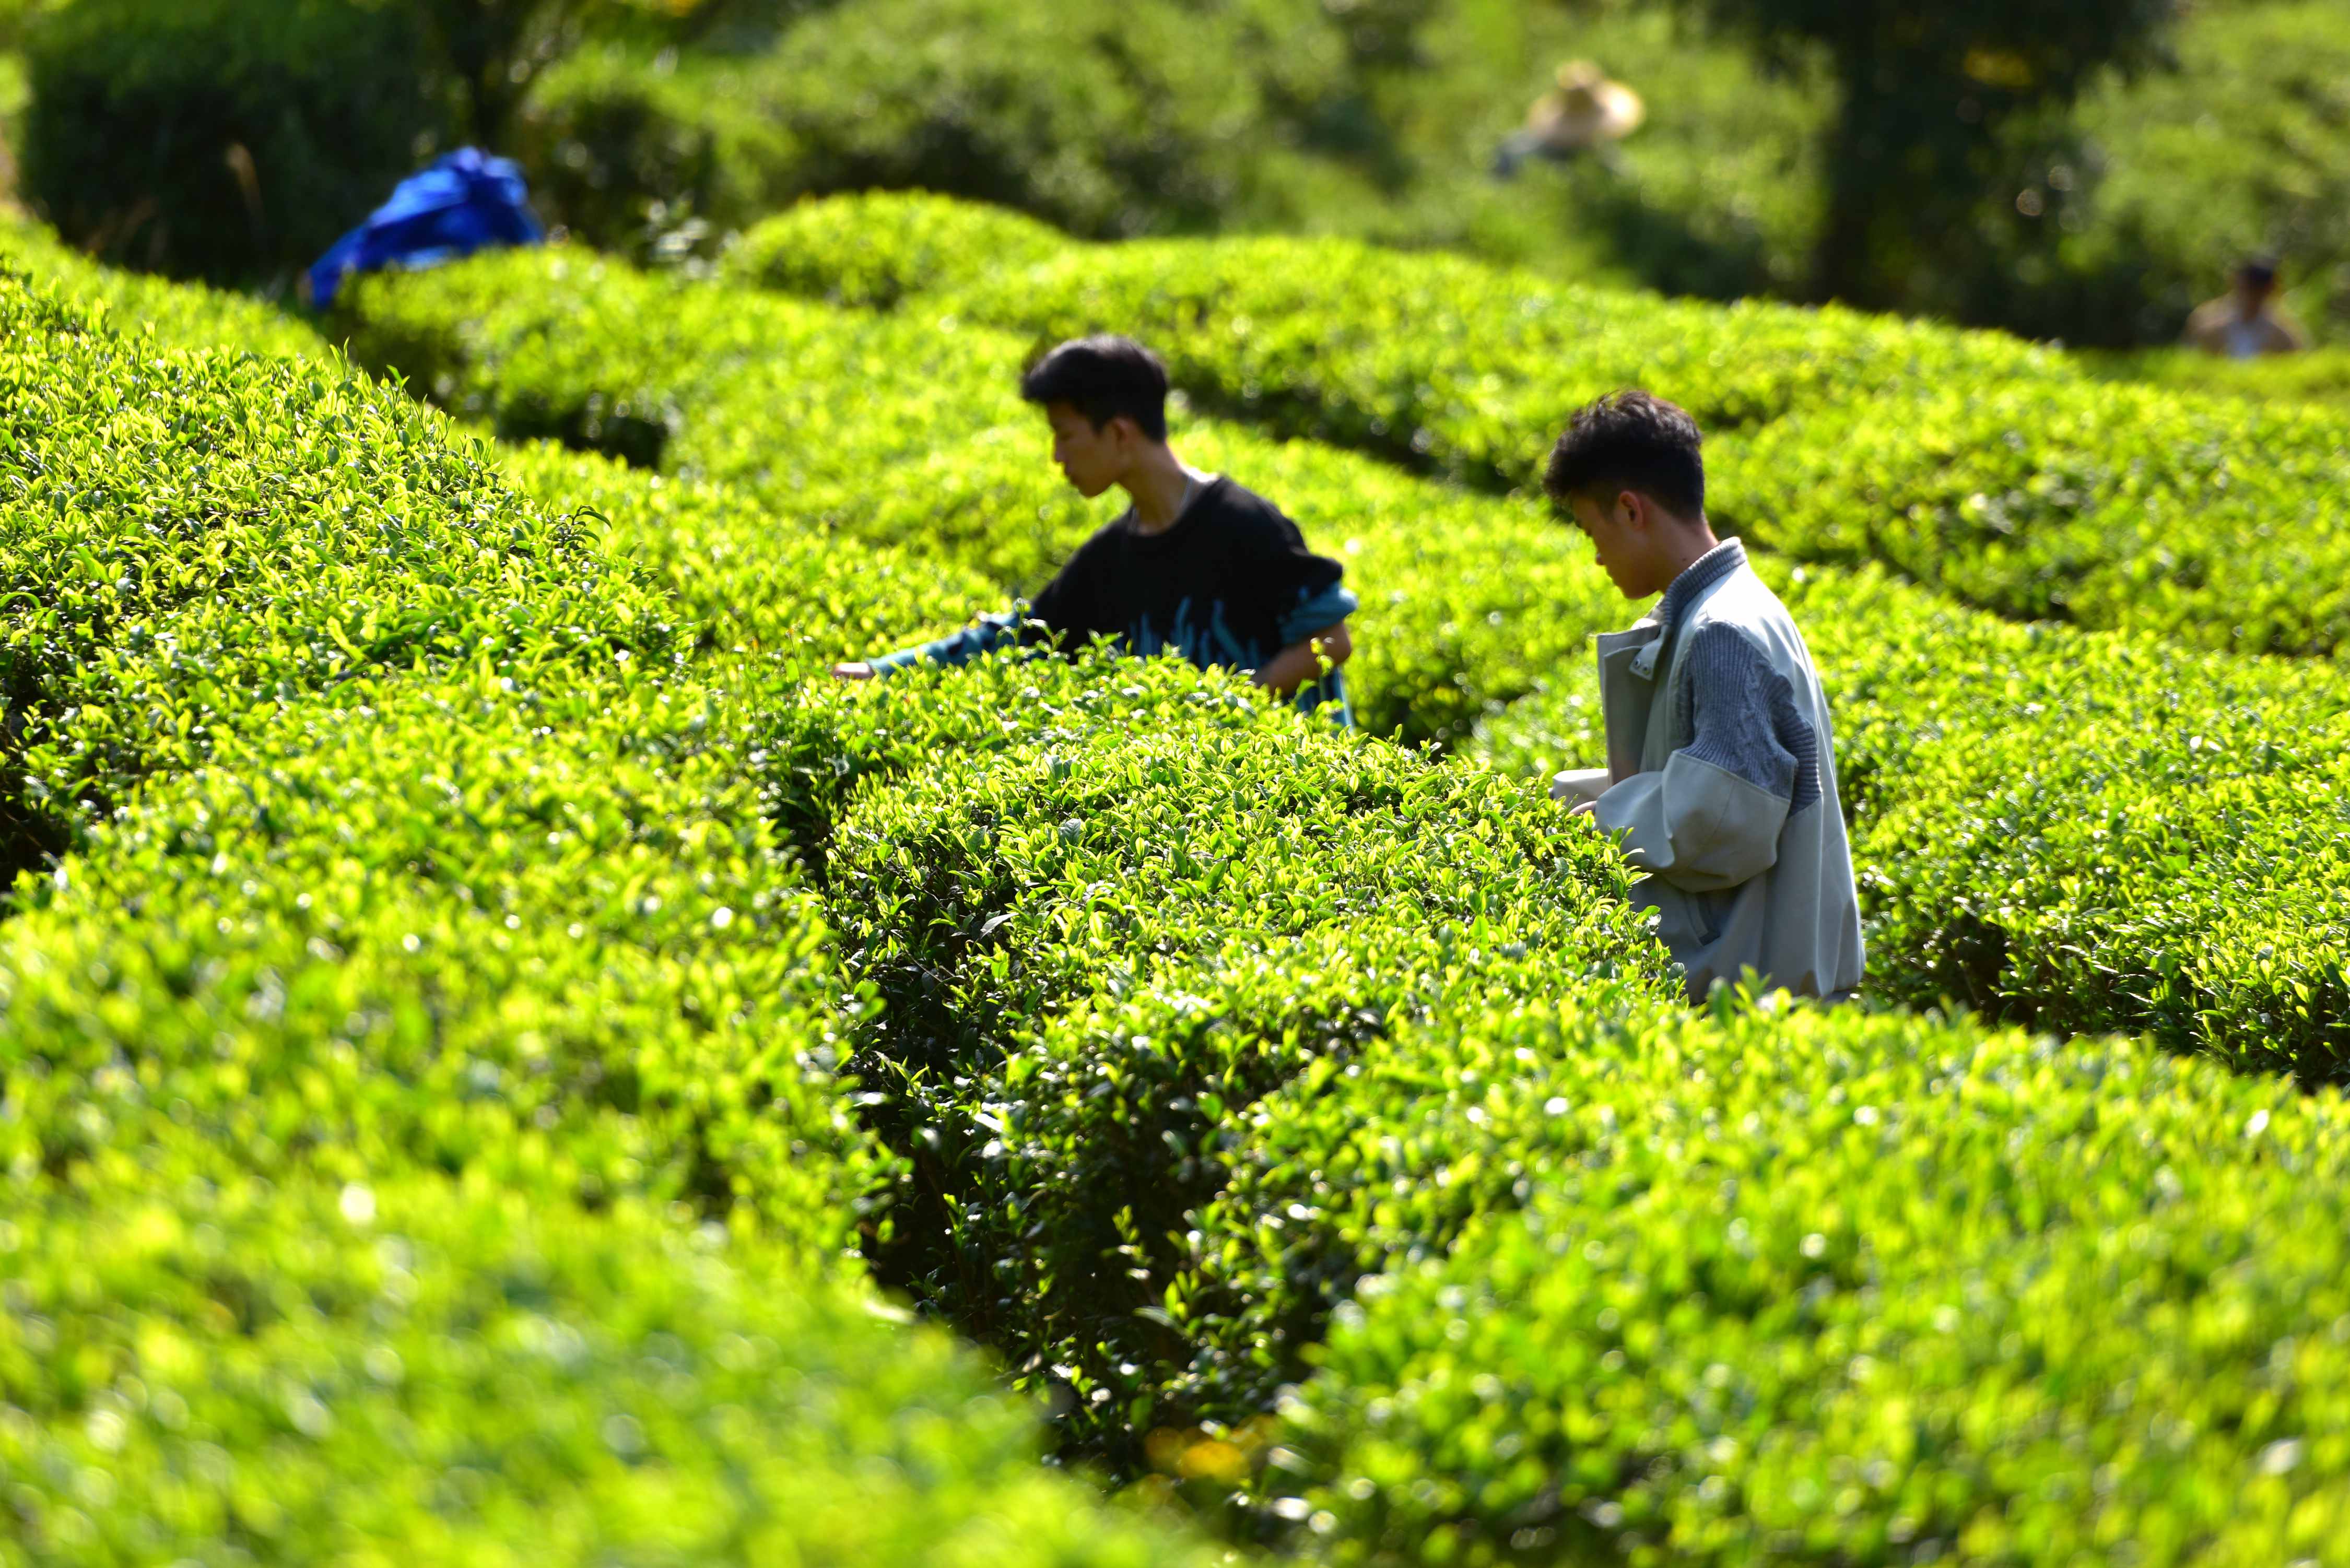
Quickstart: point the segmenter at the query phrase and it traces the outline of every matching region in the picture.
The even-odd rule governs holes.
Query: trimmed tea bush
[[[2077,389],[1959,389],[1892,409],[1825,412],[1788,419],[1727,446],[1711,469],[1725,519],[1749,535],[1804,558],[1829,561],[1882,560],[1920,582],[2015,618],[2066,618],[2094,627],[2143,628],[2204,646],[2288,654],[2329,654],[2350,642],[2350,541],[2342,498],[2350,483],[2350,414],[2102,385]]]
[[[2091,373],[2109,379],[2185,391],[2227,394],[2281,403],[2315,403],[2350,407],[2350,351],[2334,347],[2303,353],[2241,362],[2197,350],[2173,348],[2132,353],[2085,354],[2080,358]]]
[[[130,1160],[156,1141],[222,1152],[248,1168],[504,1165],[584,1198],[639,1186],[731,1204],[739,1170],[764,1162],[774,1205],[822,1253],[844,1247],[874,1167],[821,1082],[826,986],[813,914],[773,833],[768,787],[740,774],[742,715],[723,691],[667,691],[681,652],[654,591],[605,557],[583,527],[526,504],[434,419],[369,385],[296,364],[183,354],[152,356],[9,284],[10,348],[47,375],[9,400],[25,416],[6,510],[24,580],[9,618],[13,762],[42,837],[12,849],[80,852],[19,894],[31,904],[4,933],[13,1056],[38,1070],[15,1088],[8,1138],[38,1170]]]
[[[1443,987],[1373,1019],[1342,1012],[1346,999],[1388,996],[1369,954],[1414,953],[1413,934],[1352,907],[1335,942],[1305,930],[1289,973],[1280,944],[1304,898],[1380,887],[1350,862],[1377,840],[1358,830],[1283,861],[1313,869],[1297,895],[1249,863],[1330,801],[1218,780],[1263,751],[1192,773],[1150,723],[1097,760],[1055,677],[1030,693],[1048,730],[1030,744],[865,791],[845,818],[833,884],[886,998],[875,1049],[933,1108],[909,1122],[955,1245],[924,1285],[1062,1395],[1087,1447],[1211,1488],[1251,1487],[1264,1528],[1336,1561],[1547,1560],[1564,1548],[1871,1559],[1939,1542],[2039,1560],[2077,1537],[2178,1555],[2217,1533],[2245,1557],[2321,1551],[2345,1447],[2331,1388],[2350,1368],[2334,1259],[2298,1255],[2287,1238],[2350,1149],[2342,1102],[2130,1044],[2064,1045],[1930,1019],[1716,1009],[1678,1023],[1596,976],[1527,993],[1512,976],[1538,905],[1488,910],[1494,946],[1455,953]],[[1212,880],[1217,829],[1263,798],[1271,820],[1232,843],[1205,950],[1191,945],[1184,882]],[[1017,682],[1037,667],[1005,661],[934,681]],[[1326,1368],[1260,1418],[1305,1363]],[[1305,1350],[1335,1308],[1338,1336],[1325,1355]],[[1424,858],[1444,817],[1430,814],[1413,843]]]
[[[35,803],[112,800],[145,769],[192,762],[214,732],[326,685],[370,670],[509,652],[515,674],[589,657],[668,658],[675,634],[657,597],[610,567],[577,521],[526,507],[490,478],[484,455],[474,443],[450,443],[439,421],[403,399],[328,365],[169,351],[92,327],[75,311],[0,277],[0,403],[9,439],[0,466],[0,575],[11,597],[0,629],[12,714],[10,756]]]
[[[594,1215],[415,1173],[344,1186],[198,1180],[159,1171],[140,1184],[76,1195],[12,1184],[0,1203],[9,1312],[0,1336],[0,1464],[10,1477],[12,1560],[156,1563],[203,1558],[233,1541],[239,1561],[291,1564],[321,1560],[588,1564],[629,1557],[873,1563],[1143,1565],[1217,1561],[1220,1556],[1104,1508],[1034,1462],[1033,1424],[944,1334],[880,1321],[899,1315],[849,1290],[814,1280],[757,1241],[684,1227],[638,1203]]]
[[[450,408],[486,418],[504,435],[547,433],[723,483],[837,538],[844,552],[878,545],[962,566],[996,584],[942,617],[890,628],[839,654],[882,652],[1041,587],[1062,558],[1110,513],[1084,505],[1050,466],[1042,422],[1016,396],[1023,346],[1009,337],[905,312],[881,318],[667,280],[558,250],[480,258],[436,273],[361,281],[352,316],[354,352],[364,361],[396,368]],[[1490,500],[1411,478],[1361,457],[1178,414],[1183,452],[1269,494],[1367,591],[1351,679],[1358,718],[1374,732],[1450,741],[1526,691],[1616,610],[1612,592],[1577,539],[1530,502]]]
[[[1156,342],[1195,400],[1284,431],[1357,446],[1488,487],[1534,486],[1550,440],[1575,407],[1601,392],[1635,382],[1685,404],[1713,433],[1712,507],[1730,524],[1789,555],[1835,563],[1877,558],[2003,615],[2064,615],[2098,628],[2137,627],[2246,650],[2330,654],[2350,623],[2324,585],[2336,578],[2337,494],[2350,468],[2350,418],[2122,391],[2092,382],[2062,358],[2011,341],[1838,312],[1670,303],[1554,286],[1461,260],[1388,254],[1336,241],[1263,240],[1079,247],[1047,264],[1002,268],[940,300],[938,309],[1055,337],[1109,327]],[[983,255],[983,219],[972,217],[967,254]]]
[[[135,810],[93,830],[0,938],[12,1044],[0,1061],[26,1071],[1,1147],[42,1171],[125,1173],[159,1148],[209,1166],[363,1179],[371,1169],[478,1170],[507,1186],[592,1203],[629,1191],[755,1214],[818,1258],[853,1247],[882,1172],[827,1082],[832,990],[821,922],[772,826],[767,790],[739,774],[746,719],[710,698],[544,680],[511,693],[494,671],[466,681],[358,683],[281,714],[265,739],[225,738],[212,766],[145,790]]]
[[[1752,305],[1726,307],[1562,284],[1455,257],[1397,253],[1348,240],[1268,238],[1072,244],[1045,262],[992,263],[996,219],[983,207],[967,208],[959,238],[929,209],[918,239],[931,269],[951,282],[935,308],[1054,339],[1096,330],[1125,330],[1153,343],[1194,398],[1287,433],[1357,447],[1492,489],[1536,484],[1549,441],[1575,408],[1603,392],[1638,382],[1685,404],[1711,429],[1759,425],[1794,409],[1872,396],[1943,378],[2071,379],[2063,358],[2012,340],[1841,311]],[[770,261],[746,275],[821,297],[839,270],[879,265],[869,250],[853,262],[814,233],[818,204],[754,228],[740,247],[745,254],[797,256],[789,271]],[[875,249],[889,248],[899,229],[872,211],[889,198],[865,199]]]
[[[276,357],[318,358],[327,347],[310,323],[251,296],[99,265],[60,242],[54,232],[21,213],[0,208],[0,258],[37,277],[87,315],[113,323],[125,336],[148,336],[160,347],[245,351]]]
[[[673,276],[654,276],[567,246],[497,253],[424,273],[358,279],[339,318],[356,359],[373,369],[393,371],[454,413],[484,420],[504,438],[548,437],[635,462],[751,482],[770,495],[787,495],[821,482],[872,481],[884,463],[1027,413],[1016,396],[1017,344],[1003,334],[910,319],[857,317],[789,300],[725,293]],[[690,431],[694,446],[671,451]]]
[[[2034,379],[2064,373],[2058,358],[2016,341],[1845,312],[1752,304],[1728,307],[1564,286],[1439,254],[1402,254],[1343,240],[1269,239],[1152,242],[1076,251],[1039,266],[1010,269],[948,297],[941,308],[1050,338],[1104,329],[1129,330],[1159,347],[1193,396],[1289,433],[1363,448],[1487,488],[1534,484],[1551,441],[1574,409],[1606,391],[1638,383],[1684,404],[1711,431],[1757,426],[1799,407],[1862,400],[1953,378]]]
[[[1334,1094],[1271,1099],[1235,1161],[1232,1210],[1195,1218],[1211,1272],[1238,1251],[1278,1282],[1333,1242],[1397,1261],[1337,1312],[1321,1374],[1285,1400],[1263,1476],[1268,1512],[1308,1560],[1349,1563],[1535,1563],[1600,1552],[1638,1562],[1910,1562],[1924,1556],[2043,1563],[2125,1549],[2147,1562],[2336,1561],[2350,1446],[2339,1415],[2350,1379],[2350,1314],[2334,1217],[2350,1136],[2342,1101],[2126,1044],[2051,1043],[1917,1019],[1721,1011],[1677,1023],[1622,1025],[1573,1012],[1381,1048]],[[1449,1258],[1427,1244],[1477,1209]]]
[[[786,831],[806,824],[837,780],[794,771],[819,715],[788,698],[812,663],[781,628],[835,639],[894,590],[885,562],[854,595],[817,579],[795,605],[772,587],[743,628],[767,642],[711,645],[671,622],[657,571],[627,564],[623,519],[675,526],[720,508],[604,476],[610,514],[554,513],[511,492],[474,442],[334,367],[175,351],[112,334],[9,277],[0,297],[20,375],[5,518],[26,580],[9,612],[11,670],[32,687],[9,728],[68,857],[16,888],[21,907],[0,934],[0,1160],[17,1175],[0,1208],[9,1312],[0,1331],[0,1445],[23,1541],[50,1556],[167,1562],[232,1535],[258,1561],[307,1562],[322,1552],[585,1562],[613,1550],[842,1552],[863,1559],[1151,1563],[1191,1554],[1180,1539],[1121,1521],[1026,1460],[1032,1422],[938,1342],[878,1322],[842,1262],[889,1236],[893,1160],[856,1126],[838,1067],[846,1002]],[[726,558],[723,535],[666,541],[667,563]]]
[[[953,625],[993,591],[985,580],[939,560],[882,547],[843,549],[822,529],[783,527],[748,494],[727,486],[648,474],[601,456],[536,441],[506,448],[497,457],[506,482],[549,510],[567,510],[595,522],[604,548],[671,595],[699,650],[755,654],[777,667],[776,680],[795,679],[840,658],[844,648],[879,647],[906,636],[909,626]]]
[[[2000,624],[1873,575],[1812,570],[1798,607],[1838,697],[1847,794],[1859,806],[1862,868],[1874,919],[1898,920],[1876,929],[1873,975],[1887,993],[1929,1003],[1945,997],[2049,1028],[2148,1031],[2171,1043],[2324,1078],[2337,1075],[2345,932],[2325,900],[2297,899],[2292,888],[2329,876],[2341,827],[2324,788],[2343,701],[2324,673],[2166,654],[2107,655],[2107,641]],[[1358,716],[1372,732],[1450,741],[1547,681],[1555,694],[1500,722],[1547,766],[1583,765],[1597,754],[1586,639],[1632,618],[1576,535],[1529,499],[1480,499],[1305,441],[1275,442],[1218,421],[1180,421],[1186,456],[1259,486],[1286,506],[1365,595],[1351,678]],[[1042,459],[1035,416],[1006,401],[1011,348],[1000,381],[973,390],[1002,412],[1000,422],[915,456],[925,427],[879,410],[855,428],[883,432],[865,450],[849,436],[808,456],[761,410],[710,392],[678,436],[678,450],[709,451],[697,425],[725,431],[732,458],[712,466],[754,487],[778,509],[807,507],[845,534],[969,563],[1000,587],[837,652],[874,652],[1035,584],[1096,522]],[[563,277],[540,306],[515,287],[485,317],[553,334],[562,312],[654,285],[609,270],[600,279]],[[1778,472],[1760,458],[1784,444],[1785,464],[1825,460],[1787,434],[1814,422],[1794,415],[1723,446],[1717,467],[1734,473]],[[1907,778],[1914,753],[1964,712],[1967,738],[1930,747],[1937,769],[1980,758],[1980,766],[1931,789]],[[1822,551],[1866,557],[1825,530],[1866,511],[1810,505],[1794,493],[1786,534],[1814,526]],[[660,351],[683,379],[743,337],[713,331]],[[1928,434],[1867,427],[1832,450],[1926,446]],[[461,268],[440,281],[409,277],[386,286],[395,306],[464,285]],[[2203,935],[2228,912],[2249,923],[2244,945],[2215,948]],[[2238,413],[2324,435],[2326,426],[2229,403]],[[2209,797],[2211,780],[2253,794],[2223,812]],[[593,397],[594,366],[579,358],[570,399]],[[2245,811],[2277,823],[2277,839],[2241,833]],[[1880,721],[1851,702],[1880,691],[1894,704]],[[2298,537],[2323,548],[2324,514],[2314,508]],[[1920,566],[1960,570],[1962,556],[1919,551]],[[837,483],[802,484],[803,463],[825,463]],[[2014,447],[1993,441],[1951,459],[1975,462]],[[2154,450],[2144,466],[2183,471],[2182,454]],[[1896,828],[1877,824],[1898,802],[1915,802]],[[2020,410],[2033,400],[2016,392],[1980,401]],[[833,330],[865,333],[871,318],[848,315]],[[2152,607],[2156,596],[2108,596],[2108,603]],[[927,317],[908,307],[894,321],[910,332]],[[2132,572],[2158,572],[2160,556],[2138,555]],[[2276,592],[2244,568],[2244,591]]]
[[[979,280],[995,269],[1041,262],[1071,246],[1070,237],[1023,214],[933,195],[874,193],[811,201],[760,224],[726,253],[723,275],[731,283],[826,300],[830,305],[892,308],[910,294],[937,293]]]
[[[2334,579],[2338,494],[2350,463],[2350,421],[2334,412],[2261,412],[2231,400],[2193,401],[2093,385],[2020,345],[1828,312],[1811,317],[1778,307],[1675,305],[1556,292],[1460,263],[1383,256],[1320,242],[1272,241],[1077,254],[954,295],[947,309],[1057,337],[1119,323],[1165,343],[1194,394],[1278,428],[1439,466],[1478,484],[1534,484],[1552,436],[1576,405],[1617,386],[1638,383],[1685,404],[1713,431],[1712,506],[1727,524],[1793,556],[1832,562],[1877,557],[2004,615],[2066,614],[2093,627],[2138,627],[2249,651],[2331,653],[2350,622],[2321,585]]]
[[[1221,1181],[1219,1146],[1253,1101],[1296,1075],[1341,1064],[1398,1023],[1448,1006],[1499,1006],[1566,988],[1599,1004],[1648,1013],[1673,995],[1662,952],[1622,900],[1624,871],[1596,837],[1559,836],[1546,799],[1305,720],[1277,721],[1165,660],[1149,661],[1106,712],[1087,713],[1087,687],[1061,666],[994,659],[976,672],[893,680],[874,705],[994,715],[1012,742],[941,749],[902,779],[857,794],[833,840],[827,892],[856,977],[878,988],[882,1010],[864,1039],[861,1077],[897,1095],[889,1115],[952,1247],[899,1265],[956,1320],[988,1332],[1034,1378],[1064,1386],[1092,1428],[1148,1430],[1159,1400],[1180,1419],[1191,1325],[1168,1312],[1169,1241]]]

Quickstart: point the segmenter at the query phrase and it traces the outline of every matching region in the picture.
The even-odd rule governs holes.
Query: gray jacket
[[[1806,996],[1841,996],[1859,985],[1865,961],[1856,894],[1838,794],[1828,709],[1805,645],[1786,608],[1749,566],[1741,543],[1727,540],[1680,573],[1648,616],[1630,629],[1596,639],[1611,784],[1596,798],[1595,822],[1620,837],[1628,863],[1646,874],[1634,895],[1659,912],[1659,935],[1684,968],[1690,997],[1701,1000],[1717,979],[1734,982],[1752,966],[1766,984]]]

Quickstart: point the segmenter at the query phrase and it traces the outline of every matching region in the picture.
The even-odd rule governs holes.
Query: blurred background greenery
[[[755,219],[809,194],[916,186],[1004,203],[1089,236],[1284,230],[1456,250],[1559,275],[1710,297],[1835,298],[2116,350],[2165,342],[2248,251],[2282,255],[2289,306],[2324,342],[2350,343],[2350,6],[2333,0],[2094,0],[2053,9],[2019,0],[0,0],[0,105],[10,155],[0,174],[71,241],[114,262],[271,290],[435,151],[470,140],[522,160],[543,216],[602,248],[690,265]],[[1647,124],[1606,151],[1494,179],[1493,153],[1566,58],[1588,58],[1645,98]],[[2117,374],[2192,374],[2127,357]],[[2340,369],[2300,378],[2323,393],[2345,378]]]

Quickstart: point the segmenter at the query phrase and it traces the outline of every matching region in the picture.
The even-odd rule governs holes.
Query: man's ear
[[[1636,491],[1626,489],[1619,492],[1613,504],[1613,509],[1619,523],[1626,526],[1636,529],[1644,528],[1651,519],[1651,510],[1646,496]]]

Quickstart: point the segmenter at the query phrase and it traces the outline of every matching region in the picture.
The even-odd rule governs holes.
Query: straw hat
[[[1546,149],[1560,151],[1578,150],[1627,136],[1645,119],[1645,106],[1639,95],[1628,87],[1607,78],[1596,65],[1587,60],[1572,60],[1562,64],[1555,74],[1556,90],[1542,98],[1529,117],[1529,129],[1538,133]]]

